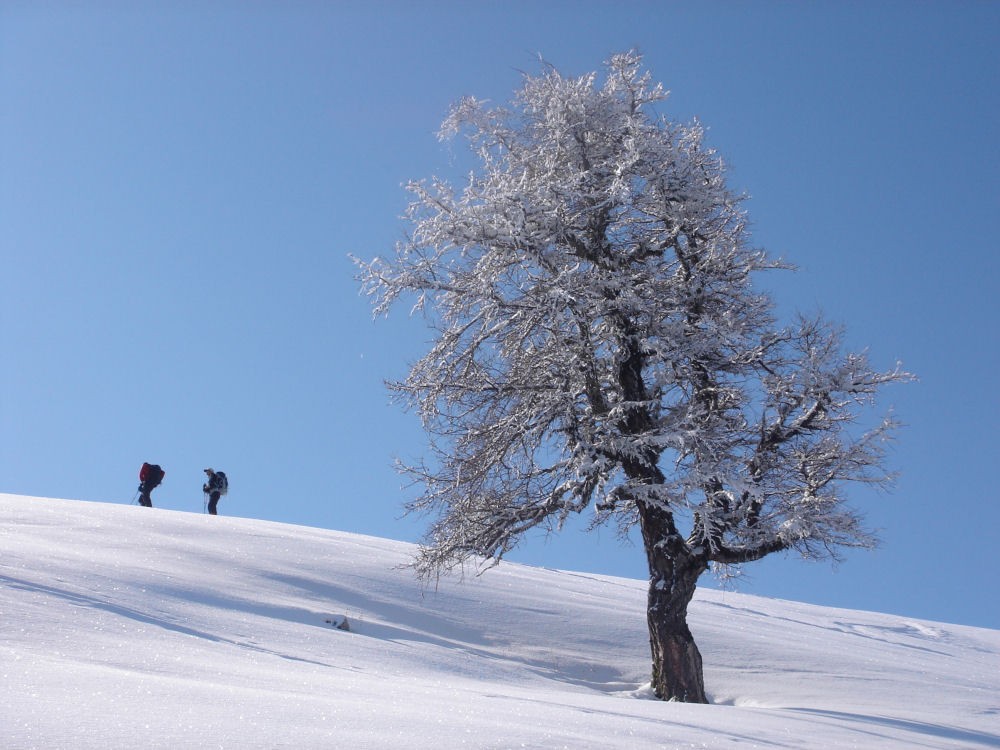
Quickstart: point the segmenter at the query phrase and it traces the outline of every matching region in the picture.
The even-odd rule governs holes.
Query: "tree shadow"
[[[987,747],[1000,748],[1000,734],[979,731],[918,721],[913,720],[821,709],[791,707],[784,710],[805,714],[836,719],[854,724],[879,726],[890,729],[902,730],[916,734],[954,742],[973,743]]]
[[[100,610],[147,625],[183,635],[278,657],[286,660],[342,669],[346,669],[339,665],[285,653],[247,642],[225,637],[205,630],[179,623],[168,618],[153,616],[141,610],[107,601],[93,595],[84,594],[37,583],[0,575],[0,583],[14,589],[42,594],[64,600],[76,606]],[[322,622],[322,616],[316,612],[315,617],[317,625]]]

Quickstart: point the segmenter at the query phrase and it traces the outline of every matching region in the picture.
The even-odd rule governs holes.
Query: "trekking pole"
[[[136,493],[133,497],[130,503],[131,504],[137,504],[137,502],[141,488],[137,489]]]
[[[203,509],[203,513],[207,515],[208,493],[203,493],[204,502]]]

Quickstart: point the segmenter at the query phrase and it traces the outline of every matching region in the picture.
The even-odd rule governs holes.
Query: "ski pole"
[[[138,499],[141,488],[137,489],[136,493],[133,497],[130,503],[131,504],[136,504]]]

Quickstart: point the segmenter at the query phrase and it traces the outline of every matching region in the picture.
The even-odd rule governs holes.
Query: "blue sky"
[[[417,541],[426,521],[400,517],[407,490],[390,462],[420,455],[424,440],[415,417],[390,404],[382,380],[401,376],[430,340],[428,331],[402,309],[374,323],[348,257],[388,253],[405,230],[403,182],[435,174],[460,180],[465,158],[458,144],[440,144],[434,135],[451,102],[466,94],[505,103],[541,55],[567,75],[595,71],[611,53],[638,47],[655,78],[673,92],[661,111],[678,120],[700,119],[731,168],[732,187],[747,193],[755,242],[800,267],[765,279],[782,310],[821,311],[846,325],[851,346],[868,349],[876,366],[891,367],[898,359],[921,380],[886,391],[884,401],[906,424],[890,456],[901,476],[893,493],[851,492],[884,540],[878,551],[850,553],[838,567],[778,557],[747,567],[742,592],[997,628],[1000,617],[993,558],[1000,536],[994,474],[997,466],[998,266],[994,226],[1000,213],[998,4],[983,2],[673,3],[669,2],[67,3],[13,1],[0,8],[0,492],[130,503],[142,460],[159,462],[168,474],[152,497],[159,508],[202,512],[202,468],[224,469],[232,484],[219,512]],[[619,543],[611,529],[592,535],[570,527],[557,537],[529,539],[510,559],[546,566],[645,578],[642,549]]]

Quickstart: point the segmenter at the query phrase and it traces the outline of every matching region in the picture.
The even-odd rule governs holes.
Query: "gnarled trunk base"
[[[694,595],[699,577],[707,568],[707,561],[692,555],[676,531],[669,512],[642,506],[640,515],[650,574],[647,614],[652,662],[652,686],[657,697],[663,700],[696,703],[708,703],[704,685],[702,658],[687,623],[687,608]]]
[[[702,657],[689,630],[685,626],[682,632],[670,632],[654,617],[654,613],[650,612],[649,621],[651,654],[652,658],[652,685],[655,693],[659,699],[693,703],[708,703],[704,687]]]

